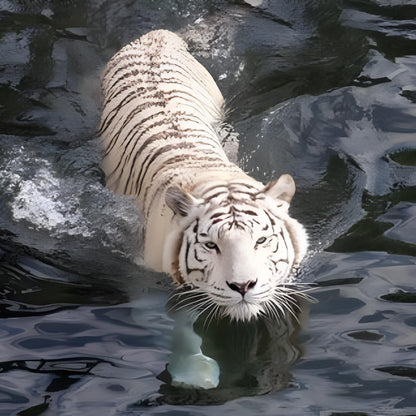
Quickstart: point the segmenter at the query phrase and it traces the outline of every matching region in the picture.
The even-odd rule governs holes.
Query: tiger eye
[[[208,242],[204,244],[206,248],[207,247],[209,249],[216,249],[217,247],[217,245],[213,242],[209,241],[211,242]]]
[[[266,242],[267,238],[266,237],[263,237],[259,238],[256,242],[256,244],[262,244]]]

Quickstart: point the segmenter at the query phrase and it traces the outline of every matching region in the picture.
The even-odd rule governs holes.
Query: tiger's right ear
[[[166,190],[165,199],[167,205],[174,213],[179,215],[183,217],[187,216],[195,206],[199,205],[200,201],[192,196],[192,195],[184,191],[180,188],[176,186],[172,186]]]

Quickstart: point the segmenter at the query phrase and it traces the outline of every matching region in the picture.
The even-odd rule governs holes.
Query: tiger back
[[[103,148],[102,167],[105,173],[108,187],[118,193],[134,196],[144,216],[145,226],[144,260],[153,269],[171,274],[176,282],[188,285],[201,294],[208,309],[238,319],[248,319],[266,313],[277,314],[277,288],[290,281],[294,269],[300,262],[306,251],[307,241],[303,227],[287,213],[295,188],[291,175],[284,175],[265,186],[245,173],[227,158],[217,131],[223,119],[224,100],[215,82],[203,66],[191,56],[184,41],[174,33],[164,30],[149,33],[121,49],[109,62],[102,77],[103,107],[100,131]]]

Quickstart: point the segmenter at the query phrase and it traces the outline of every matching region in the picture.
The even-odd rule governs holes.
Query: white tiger
[[[144,259],[147,265],[156,270],[171,274],[176,282],[188,288],[193,295],[186,300],[193,309],[208,312],[213,315],[228,315],[231,319],[246,320],[262,315],[277,317],[291,308],[288,295],[293,292],[288,286],[293,280],[293,272],[306,253],[307,240],[304,228],[288,215],[289,204],[295,192],[295,185],[291,175],[284,175],[265,186],[249,176],[227,159],[217,132],[222,121],[224,100],[215,82],[205,68],[190,55],[183,39],[165,29],[151,32],[121,49],[108,63],[102,78],[103,108],[100,130],[104,151],[102,166],[107,178],[107,186],[116,192],[135,196],[145,219]]]

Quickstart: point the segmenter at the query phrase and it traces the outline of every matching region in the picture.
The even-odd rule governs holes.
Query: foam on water
[[[31,180],[18,181],[19,188],[12,204],[13,219],[17,221],[22,220],[28,221],[32,226],[45,229],[50,231],[59,230],[58,232],[65,232],[71,235],[77,235],[87,238],[93,235],[91,230],[89,230],[85,220],[77,210],[80,202],[78,197],[74,195],[64,201],[58,191],[67,186],[63,181],[52,176],[46,162],[44,161],[45,166],[39,168]]]
[[[60,155],[59,162],[48,154],[54,149],[41,149],[23,144],[8,147],[2,164],[0,161],[0,184],[3,194],[1,203],[3,217],[9,222],[9,229],[17,234],[17,239],[25,242],[40,232],[45,233],[57,241],[64,239],[73,238],[65,246],[66,250],[71,251],[71,243],[76,249],[80,244],[106,247],[113,251],[121,252],[128,257],[135,257],[140,255],[142,221],[134,201],[130,198],[116,196],[96,180],[95,168],[97,148],[91,152],[91,145],[85,145]]]

